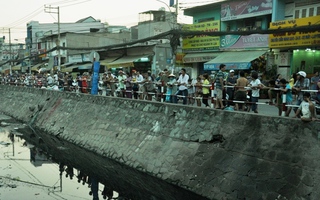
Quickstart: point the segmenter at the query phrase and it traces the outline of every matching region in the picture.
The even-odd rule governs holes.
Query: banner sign
[[[91,89],[91,94],[93,95],[97,95],[98,93],[98,88],[99,76],[100,66],[100,62],[96,61],[94,61],[93,68],[92,84]]]
[[[270,14],[272,13],[272,0],[245,0],[243,1],[232,1],[225,3],[224,2],[221,6],[221,21],[226,21],[245,18],[253,17]]]
[[[268,48],[268,43],[269,35],[267,34],[253,34],[251,35],[246,36],[234,35],[229,35],[221,36],[220,43],[220,49],[247,49],[264,48]]]
[[[215,36],[199,35],[197,36],[192,36],[184,37],[183,40],[183,44],[182,49],[186,51],[192,51],[215,50],[219,49],[220,43],[220,37]],[[220,31],[220,21],[218,20],[214,20],[216,21],[212,21],[194,24],[183,25],[182,28],[183,31],[198,31],[211,32]]]
[[[312,31],[304,32],[298,31],[300,32],[289,32],[273,34],[270,34],[269,39],[269,48],[291,47],[308,46],[313,46],[320,45],[320,32],[318,31]],[[293,27],[306,26],[311,26],[317,24],[320,20],[320,16],[313,16],[315,17],[310,17],[298,19],[287,20],[272,22],[270,24],[270,29],[293,28]]]

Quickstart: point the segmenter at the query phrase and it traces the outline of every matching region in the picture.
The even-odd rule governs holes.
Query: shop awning
[[[46,63],[44,62],[40,63],[39,63],[31,67],[32,72],[33,71],[37,71]]]
[[[18,65],[12,66],[11,70],[14,71],[22,70],[21,69],[21,65],[20,64]]]
[[[80,70],[88,70],[92,69],[92,63],[83,63],[81,64],[77,64],[61,69],[62,72],[76,72]]]
[[[69,66],[74,64],[76,62],[68,62],[63,64],[60,66],[63,67]]]
[[[72,69],[78,68],[78,65],[73,65],[75,66],[72,66],[64,68],[61,69],[61,72],[71,72],[74,70]]]
[[[110,57],[106,58],[102,60],[100,60],[100,65],[102,65],[106,66],[110,63],[116,60],[118,57]]]
[[[5,68],[1,70],[1,73],[10,73],[10,68]]]
[[[232,69],[239,70],[245,70],[250,69],[251,65],[251,62],[260,56],[266,53],[265,49],[260,51],[244,51],[224,52],[222,53],[215,58],[211,60],[208,62],[204,63],[204,70],[219,70],[220,63],[221,64],[225,64],[227,69],[228,70]]]
[[[80,64],[78,67],[79,70],[88,70],[92,69],[92,65],[94,64],[90,63],[87,63],[85,64]]]
[[[215,58],[219,55],[221,54],[219,53],[190,53],[186,54],[183,58],[183,63],[190,63],[203,62],[207,62]]]
[[[119,58],[119,59],[112,62],[106,65],[108,69],[109,68],[121,68],[119,67],[125,68],[130,67],[134,67],[134,62],[149,62],[149,55],[144,55],[146,56],[140,55],[138,56],[126,56]]]

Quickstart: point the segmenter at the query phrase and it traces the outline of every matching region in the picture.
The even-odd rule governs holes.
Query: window
[[[294,18],[296,19],[301,18],[310,17],[318,15],[320,15],[320,4],[313,4],[297,6],[297,4],[296,3],[295,10],[295,14]]]
[[[299,18],[299,16],[300,10],[296,10],[295,13],[295,19]]]
[[[309,9],[309,17],[314,16],[314,8],[313,7]]]
[[[301,18],[305,18],[307,14],[307,9],[302,9],[302,14]]]

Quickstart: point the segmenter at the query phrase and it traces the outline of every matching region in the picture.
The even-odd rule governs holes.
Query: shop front
[[[276,52],[276,63],[280,68],[284,60],[288,60],[288,64],[290,69],[289,75],[297,72],[301,70],[306,72],[310,78],[315,71],[320,71],[320,53],[319,49],[320,43],[320,33],[318,30],[314,30],[310,29],[310,31],[303,32],[303,31],[290,32],[286,32],[278,34],[270,34],[269,41],[269,47]],[[314,16],[305,18],[289,20],[285,20],[273,22],[270,23],[270,29],[296,28],[309,26],[307,27],[311,27],[318,24],[320,20],[320,16]]]

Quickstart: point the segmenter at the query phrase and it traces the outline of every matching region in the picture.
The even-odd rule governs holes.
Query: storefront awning
[[[19,64],[20,65],[12,66],[11,70],[14,71],[22,70],[21,69],[21,65]]]
[[[264,50],[260,51],[244,51],[224,52],[222,53],[215,58],[211,60],[208,62],[204,63],[204,70],[219,70],[220,63],[221,64],[225,64],[227,70],[233,69],[238,70],[245,70],[250,69],[251,65],[251,62],[260,56],[266,53],[266,52],[267,51]]]
[[[40,63],[39,63],[31,67],[32,72],[33,71],[37,71],[46,63],[44,62]]]
[[[106,65],[108,69],[109,68],[121,68],[119,67],[125,68],[130,67],[134,67],[134,62],[148,62],[150,61],[148,57],[150,56],[148,55],[144,55],[146,56],[140,55],[138,56],[126,56],[119,58],[119,59],[112,62]]]
[[[93,64],[91,63],[88,63],[84,64],[80,64],[78,67],[79,70],[88,70],[92,69]]]
[[[72,69],[78,68],[78,65],[73,65],[75,66],[72,66],[64,68],[61,69],[61,72],[71,72],[74,70]]]
[[[102,60],[100,60],[100,65],[102,65],[106,66],[110,63],[116,60],[118,57],[110,57],[106,58]]]
[[[76,72],[80,70],[88,70],[92,69],[92,63],[82,63],[84,64],[80,64],[72,65],[72,66],[61,69],[62,72]]]
[[[1,70],[1,73],[6,73],[4,74],[9,73],[10,73],[10,68],[5,68]]]
[[[183,63],[190,63],[203,62],[207,62],[217,57],[220,53],[190,53],[186,54],[183,58]]]
[[[60,66],[63,67],[69,66],[74,64],[76,62],[67,62],[69,63],[65,63]]]

